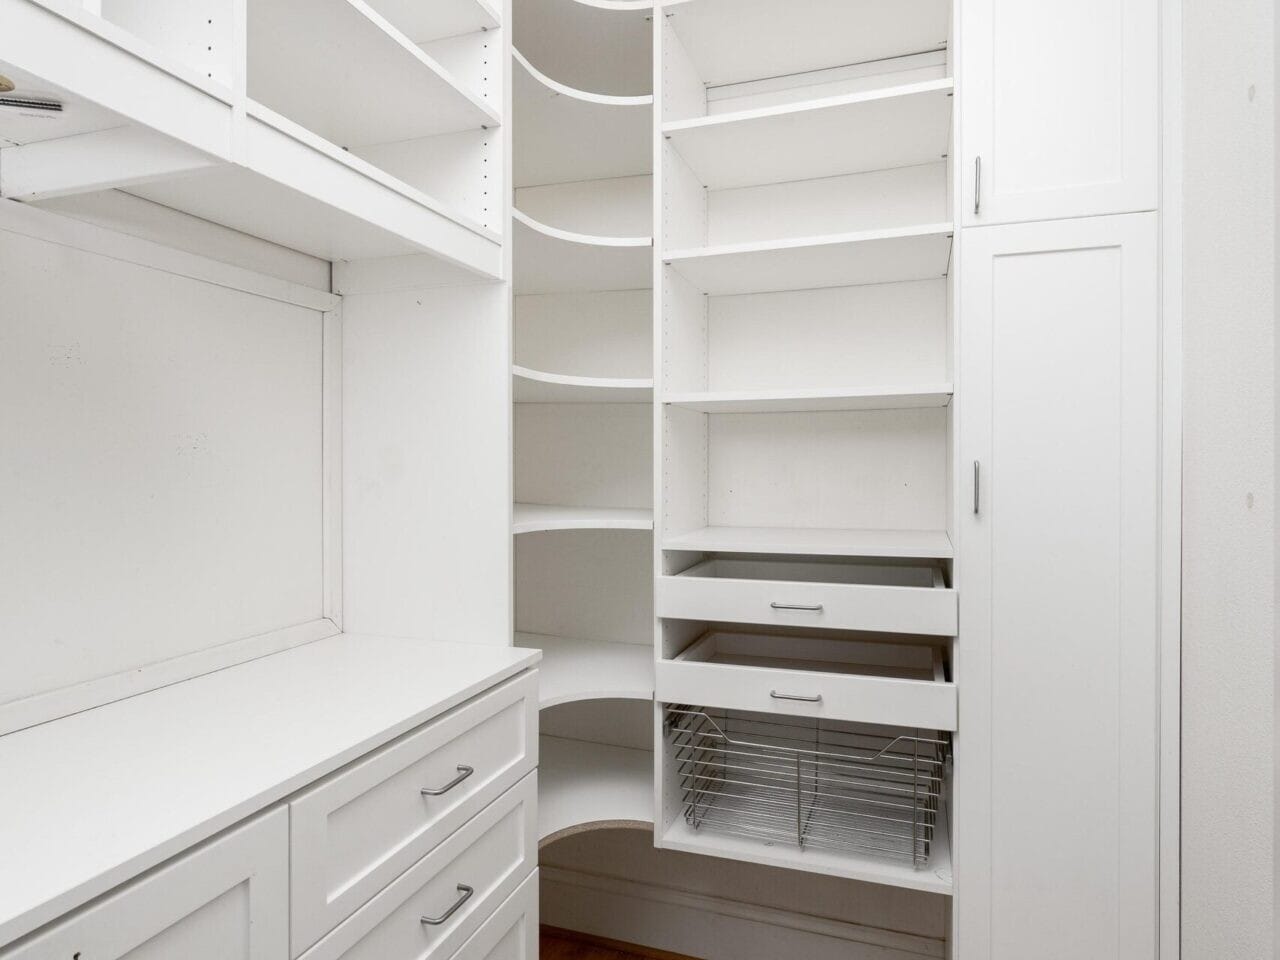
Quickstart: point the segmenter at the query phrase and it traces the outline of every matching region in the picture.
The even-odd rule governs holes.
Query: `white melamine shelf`
[[[953,228],[949,222],[929,225],[665,251],[662,258],[705,295],[726,295],[929,279],[945,276],[949,269]]]
[[[672,23],[704,85],[713,86],[788,75],[945,49],[950,30],[950,0],[805,0],[802,6],[777,0],[696,0],[668,7]],[[779,42],[780,37],[796,37],[802,32],[803,42]]]
[[[694,829],[681,816],[668,828],[659,845],[664,848],[714,856],[721,856],[766,865],[808,871],[926,892],[950,895],[953,889],[948,806],[944,801],[939,811],[929,862],[918,870],[908,864],[811,847],[804,849],[789,845]]]
[[[650,751],[542,735],[540,739],[538,808],[539,840],[544,845],[562,837],[593,828],[626,827],[653,828],[653,755]]]
[[[543,655],[539,668],[539,701],[542,708],[583,700],[612,699],[652,700],[654,690],[654,664],[652,648],[648,645],[603,641],[584,640],[517,632],[514,643],[521,648],[541,650]]]
[[[653,515],[652,510],[633,508],[586,507],[515,503],[513,515],[513,534],[521,534],[535,532],[567,530],[653,530]]]
[[[952,384],[930,384],[905,388],[883,388],[873,389],[839,388],[807,390],[729,391],[667,393],[662,399],[663,403],[710,414],[729,414],[876,410],[946,407],[951,402]]]
[[[22,788],[0,790],[0,850],[4,850],[4,869],[0,870],[0,944],[17,938],[265,808],[462,703],[496,683],[537,665],[537,652],[507,647],[500,637],[474,637],[494,642],[450,643],[356,635],[336,635],[0,737],[0,766],[5,782]],[[199,762],[174,762],[179,757],[199,758]]]
[[[652,96],[623,97],[597,94],[572,88],[543,74],[517,50],[513,50],[514,179],[516,187],[645,175],[652,172]]]
[[[489,279],[501,276],[501,251],[497,235],[347,152],[252,101],[244,121],[242,157],[235,163],[222,165],[193,176],[129,187],[127,192],[323,259],[344,261],[423,253],[429,253]],[[461,269],[458,281],[469,279]]]
[[[713,190],[826,177],[934,162],[949,154],[953,81],[943,79],[795,103],[714,115],[664,124],[663,133],[706,188]]]
[[[833,556],[918,559],[951,559],[955,553],[947,532],[940,530],[898,530],[708,526],[688,532],[666,536],[662,543],[662,549],[700,552],[792,555],[801,556]]]
[[[608,237],[585,235],[559,229],[539,222],[517,210],[513,210],[515,293],[519,295],[549,293],[639,289],[652,287],[652,237]]]
[[[563,375],[534,370],[514,365],[514,400],[518,403],[650,403],[653,397],[653,379],[597,378]]]
[[[513,42],[532,62],[552,71],[558,80],[575,87],[607,94],[630,96],[652,94],[652,1],[648,0],[520,0],[513,4]]]
[[[426,2],[419,0],[367,0],[369,6],[397,28],[417,45],[439,39],[453,37],[497,28],[500,24],[500,17],[496,9],[486,0],[433,0]]]
[[[408,140],[500,124],[498,112],[363,0],[255,0],[248,4],[248,90],[251,97],[340,147],[355,147]]]

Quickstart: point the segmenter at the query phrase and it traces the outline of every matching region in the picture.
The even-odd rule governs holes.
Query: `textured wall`
[[[1273,955],[1273,709],[1275,618],[1275,149],[1274,0],[1184,0],[1185,218],[1184,349],[1183,960],[1259,960]]]

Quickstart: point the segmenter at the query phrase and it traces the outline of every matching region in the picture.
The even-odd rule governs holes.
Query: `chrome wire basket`
[[[680,782],[686,822],[691,826],[760,840],[908,862],[918,869],[928,864],[950,750],[949,737],[944,733],[668,704],[664,715],[668,748],[673,751]]]

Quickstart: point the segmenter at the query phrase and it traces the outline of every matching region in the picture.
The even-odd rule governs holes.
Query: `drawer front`
[[[696,662],[662,661],[656,665],[656,698],[664,703],[692,703],[706,706],[799,716],[951,731],[956,730],[957,704],[955,684],[947,683]]]
[[[841,629],[942,636],[954,636],[957,628],[957,602],[954,590],[939,588],[728,579],[700,577],[662,576],[657,583],[657,613],[659,617],[796,627]]]
[[[444,960],[453,956],[537,866],[536,773],[531,773],[413,866],[304,955],[305,960]]]
[[[539,873],[536,869],[463,946],[454,956],[454,960],[539,960]]]
[[[290,803],[291,863],[291,941],[294,957],[309,947],[537,765],[537,717],[536,674],[528,673],[503,684],[317,784]]]
[[[278,807],[175,859],[146,876],[125,885],[0,954],[2,960],[70,960],[77,957],[94,960],[285,960],[288,952],[287,907],[288,858],[287,811]]]

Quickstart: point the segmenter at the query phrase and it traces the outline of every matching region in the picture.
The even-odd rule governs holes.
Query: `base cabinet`
[[[1156,955],[1158,884],[1158,555],[1160,551],[1158,225],[1153,213],[977,229],[965,231],[961,268],[963,404],[959,412],[961,464],[974,466],[975,485],[960,524],[960,718],[955,742],[958,942],[963,960],[1152,960]]]
[[[89,907],[49,927],[8,951],[0,951],[2,960],[175,960],[286,960],[288,953],[288,813],[279,807],[232,830],[111,893]]]

